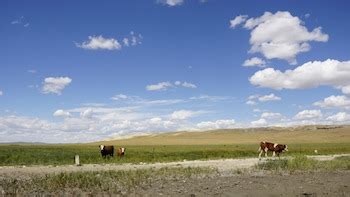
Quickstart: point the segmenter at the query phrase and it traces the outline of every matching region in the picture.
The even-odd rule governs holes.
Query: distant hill
[[[217,144],[255,144],[261,141],[268,141],[280,143],[350,143],[350,126],[338,126],[316,125],[311,126],[285,127],[250,128],[213,130],[207,131],[193,131],[171,132],[156,134],[132,137],[127,139],[112,139],[91,143],[94,144],[103,144],[126,145],[203,145],[208,144],[212,145]]]

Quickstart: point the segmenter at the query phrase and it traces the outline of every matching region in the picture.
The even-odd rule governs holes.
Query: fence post
[[[76,166],[80,166],[80,162],[79,155],[75,155],[75,164]]]

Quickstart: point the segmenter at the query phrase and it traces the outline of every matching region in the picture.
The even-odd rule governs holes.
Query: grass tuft
[[[268,170],[279,171],[283,170],[284,171],[316,171],[323,170],[327,171],[338,170],[350,170],[350,157],[348,156],[340,157],[333,160],[325,161],[319,161],[312,159],[310,159],[305,156],[299,155],[300,156],[296,156],[292,159],[291,159],[267,160],[269,161],[263,163],[259,163],[256,167],[258,169]]]

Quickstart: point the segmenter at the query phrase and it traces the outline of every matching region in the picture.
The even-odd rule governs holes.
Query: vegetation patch
[[[257,157],[259,144],[242,144],[220,145],[165,145],[143,146],[127,146],[126,155],[122,158],[117,157],[102,159],[98,145],[76,145],[70,144],[68,145],[0,145],[0,166],[28,165],[61,165],[74,164],[74,156],[79,154],[81,165],[90,164],[113,163],[144,163],[167,162],[189,160],[205,160],[214,159],[237,158]],[[350,143],[329,143],[309,144],[288,144],[289,151],[282,154],[282,156],[309,155],[315,155],[314,150],[318,150],[318,154],[326,155],[331,154],[350,153]]]
[[[269,160],[266,162],[260,163],[255,167],[258,169],[266,170],[281,171],[318,171],[323,170],[327,171],[338,170],[350,170],[350,158],[349,156],[339,157],[332,160],[324,161],[320,161],[312,159],[310,159],[305,156],[300,155],[290,159],[283,159]]]
[[[215,170],[208,168],[189,167],[187,168],[172,168],[150,169],[123,171],[109,171],[87,172],[62,173],[58,174],[50,174],[43,176],[37,176],[26,179],[21,179],[7,178],[7,177],[0,179],[0,193],[7,195],[12,195],[31,194],[35,195],[42,194],[53,194],[64,195],[65,191],[71,194],[73,190],[75,192],[89,194],[109,193],[118,194],[124,194],[131,191],[136,187],[146,187],[151,185],[155,181],[163,182],[187,178],[202,176],[207,176],[210,174],[215,172]]]

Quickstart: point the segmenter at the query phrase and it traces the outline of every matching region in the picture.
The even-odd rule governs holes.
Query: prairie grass
[[[76,172],[70,173],[50,174],[43,176],[30,177],[30,179],[22,179],[6,178],[0,179],[0,190],[2,189],[6,195],[17,195],[26,194],[36,195],[46,193],[64,195],[63,191],[72,191],[76,190],[83,193],[88,193],[93,194],[95,193],[122,194],[131,190],[136,187],[146,187],[152,184],[153,181],[157,181],[161,182],[170,181],[176,179],[189,178],[195,176],[207,176],[207,175],[215,172],[215,170],[208,168],[199,168],[197,167],[193,168],[187,167],[189,168],[172,168],[150,169],[144,169],[125,171],[111,171],[89,172]]]
[[[126,155],[122,158],[115,157],[111,158],[103,159],[100,154],[98,145],[0,145],[0,166],[25,165],[61,165],[74,164],[74,157],[77,153],[80,157],[80,162],[82,165],[87,164],[112,163],[138,163],[142,162],[146,163],[165,162],[188,160],[202,160],[215,159],[236,158],[257,157],[258,144],[233,144],[229,145],[169,145],[147,146],[126,146]],[[289,152],[283,153],[282,156],[309,155],[315,154],[313,150],[317,149],[319,154],[329,154],[350,153],[350,143],[333,143],[327,144],[323,143],[321,144],[288,144]]]
[[[318,171],[322,170],[326,171],[343,170],[350,170],[350,157],[348,156],[339,157],[332,160],[322,161],[320,161],[308,158],[306,156],[300,155],[290,159],[285,159],[267,160],[269,161],[263,163],[259,163],[256,167],[258,169],[277,171],[291,171],[289,172],[298,171]]]

